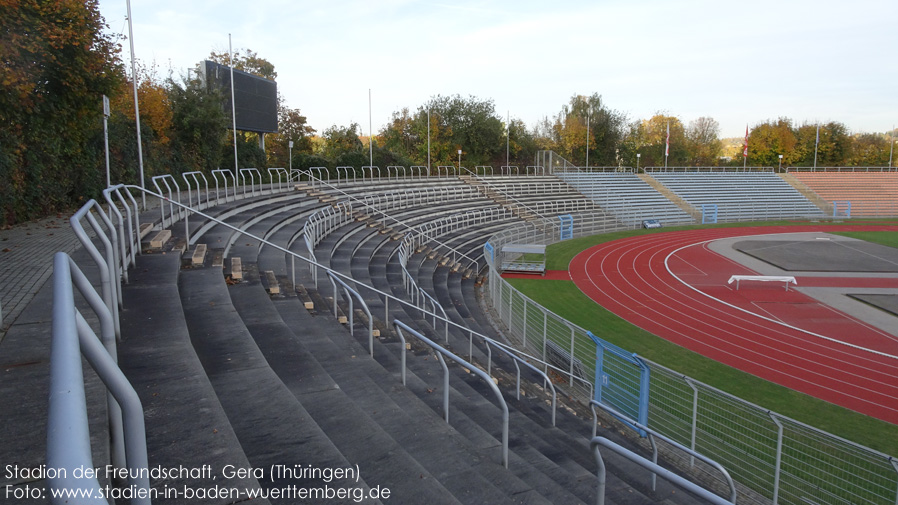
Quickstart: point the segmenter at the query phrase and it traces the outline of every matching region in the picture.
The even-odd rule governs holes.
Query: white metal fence
[[[898,505],[898,459],[843,439],[752,404],[655,363],[645,360],[650,367],[649,426],[678,442],[718,461],[733,475],[740,487],[738,504],[855,504]],[[564,378],[573,393],[583,399],[591,399],[594,389],[594,369],[596,346],[586,335],[587,331],[531,300],[502,278],[493,264],[489,263],[487,294],[491,305],[508,330],[507,334],[521,349],[569,372]],[[519,226],[495,235],[487,242],[496,250],[509,243],[552,244],[557,238],[528,226]],[[575,223],[574,237],[624,230],[624,226],[608,221],[602,230],[598,222]],[[724,486],[716,472],[686,458],[681,464],[690,468],[713,486]]]

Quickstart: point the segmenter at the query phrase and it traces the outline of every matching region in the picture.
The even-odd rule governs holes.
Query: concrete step
[[[180,294],[193,345],[248,459],[248,467],[265,469],[266,478],[259,481],[263,488],[272,490],[291,485],[307,488],[321,486],[322,480],[311,476],[270,478],[272,465],[300,466],[319,468],[350,468],[355,464],[346,459],[273,371],[232,304],[227,285],[219,272],[210,269],[184,271],[179,282]],[[362,487],[367,487],[364,474],[359,482]]]
[[[123,287],[122,333],[123,341],[119,347],[119,364],[140,396],[144,410],[150,466],[200,468],[210,464],[216,482],[178,477],[150,482],[161,496],[154,503],[183,503],[178,499],[165,496],[164,489],[205,488],[215,485],[228,487],[261,489],[259,480],[246,476],[226,478],[221,472],[225,465],[244,467],[250,465],[228,416],[191,343],[178,286],[179,257],[172,255],[144,255],[139,257],[130,282]],[[216,270],[194,270],[221,275]]]

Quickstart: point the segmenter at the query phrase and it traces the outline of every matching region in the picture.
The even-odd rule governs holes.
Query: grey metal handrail
[[[460,357],[424,336],[419,332],[398,320],[394,320],[394,325],[402,341],[402,369],[403,384],[405,384],[405,358],[406,348],[403,330],[407,331],[436,351],[444,372],[443,385],[444,392],[443,397],[444,418],[447,423],[449,422],[449,372],[443,356],[448,357],[463,366],[468,370],[483,379],[494,392],[502,408],[502,453],[503,465],[508,469],[508,443],[509,421],[509,411],[505,400],[492,378],[482,370]]]
[[[274,184],[274,174],[277,174],[278,184],[278,191],[283,191],[284,189],[282,181],[282,175],[284,178],[284,183],[289,181],[289,174],[286,168],[282,168],[274,167],[267,169],[269,175],[270,183],[270,193],[273,194],[275,193]]]
[[[387,217],[393,222],[413,231],[417,229],[401,220],[393,217],[366,201],[355,197],[323,181],[318,181],[341,194],[347,199],[338,203],[336,207],[344,211],[345,220],[333,219],[331,223],[333,228],[351,218],[354,208],[353,204],[360,204],[375,214],[381,214],[383,218],[383,225],[386,226]],[[317,230],[317,226],[323,218],[318,216],[332,215],[335,207],[326,207],[309,218],[304,226],[306,233],[312,235],[312,245],[318,245],[323,238]],[[421,231],[417,231],[418,234],[436,242],[441,246],[451,251],[455,255],[468,259],[472,264],[476,264],[475,260],[447,245]],[[411,199],[419,198],[421,191],[413,192],[403,192],[399,194],[402,198]],[[326,228],[326,233],[330,232],[332,228]],[[430,195],[426,189],[422,192]],[[442,201],[427,199],[426,201]],[[453,196],[446,194],[447,197]]]
[[[122,195],[121,191],[125,186],[121,184],[103,190],[104,197],[107,202],[108,207],[117,218],[118,222],[118,239],[120,251],[120,257],[116,264],[120,266],[123,280],[128,283],[128,267],[136,264],[136,255],[140,254],[139,217],[139,208],[136,200],[130,192],[125,190],[133,206],[133,215],[131,208]],[[117,204],[112,197],[113,192],[117,197],[128,216],[126,220],[122,215]]]
[[[205,175],[201,171],[184,172],[182,176],[187,187],[188,197],[188,205],[193,208],[192,199],[192,187],[188,176],[191,176],[196,186],[197,200],[197,204],[196,208],[201,210],[202,209],[210,206],[209,189],[208,181]],[[199,178],[201,177],[205,185],[206,193],[206,202],[205,207],[203,206],[201,190],[199,182]]]
[[[177,220],[174,215],[175,211],[174,202],[180,203],[180,188],[173,176],[169,174],[165,174],[152,177],[152,182],[160,194],[163,194],[163,190],[159,185],[160,180],[165,187],[168,194],[169,208],[169,220],[167,224],[165,214],[165,205],[160,201],[161,224],[163,228],[173,225]],[[184,207],[178,206],[178,218],[180,218],[181,214],[186,211]],[[170,180],[173,183],[177,191],[173,193],[168,181]]]
[[[357,287],[363,288],[383,298],[388,302],[392,300],[399,304],[421,312],[424,317],[438,319],[455,328],[467,333],[473,334],[480,338],[489,340],[494,346],[503,348],[516,353],[523,359],[531,360],[547,369],[551,368],[561,373],[568,373],[563,370],[535,356],[529,355],[501,342],[491,339],[485,335],[478,333],[439,314],[417,306],[413,303],[353,279],[347,275],[334,270],[312,258],[306,257],[239,228],[233,225],[215,218],[201,211],[192,210],[195,214],[214,222],[230,230],[250,238],[300,260],[304,261],[316,270],[320,269],[346,281],[355,283]],[[129,190],[141,191],[156,198],[165,199],[162,195],[136,185],[124,186]],[[175,205],[185,207],[182,203],[176,201]],[[388,304],[384,313],[389,314]]]
[[[520,370],[518,363],[523,365],[541,376],[544,380],[544,384],[548,384],[551,390],[552,396],[552,404],[551,402],[552,412],[551,417],[553,426],[556,426],[556,411],[557,397],[555,387],[551,380],[546,373],[520,357],[505,347],[495,346],[503,353],[514,360],[516,364],[517,372],[516,399],[520,399],[520,395],[521,385],[520,387],[521,377]],[[495,342],[485,338],[484,342],[487,348],[491,348],[490,344]],[[490,369],[488,367],[488,374]]]
[[[737,490],[734,482],[729,473],[722,465],[710,458],[690,448],[685,446],[654,430],[630,418],[624,414],[605,404],[591,400],[590,405],[593,415],[593,431],[592,436],[596,438],[597,420],[598,422],[596,407],[601,408],[613,416],[630,426],[648,433],[653,450],[653,457],[652,462],[657,464],[658,460],[658,449],[655,441],[655,437],[659,439],[699,460],[703,461],[716,469],[722,474],[730,489],[730,502],[735,504],[737,496]],[[655,475],[653,472],[652,481],[652,489],[655,490]]]
[[[243,168],[239,169],[239,173],[243,187],[243,194],[246,199],[246,175],[244,174],[249,174],[251,187],[251,196],[256,196],[256,184],[255,179],[258,174],[260,189],[260,194],[261,192],[262,176],[258,169],[253,167],[249,168]]]
[[[334,276],[331,272],[327,273],[334,289],[334,309],[336,318],[337,304],[337,290],[334,282],[339,283],[345,290],[349,305],[349,316],[350,334],[353,335],[353,308],[352,297],[348,294],[352,294],[359,302],[368,319],[369,352],[372,357],[374,356],[373,341],[374,343],[373,320],[372,315],[366,303],[357,290],[350,287],[344,280]]]
[[[644,458],[604,437],[594,437],[590,443],[590,449],[594,454],[598,468],[597,473],[597,492],[596,505],[604,505],[605,501],[606,475],[606,468],[598,446],[609,449],[632,462],[657,474],[671,482],[710,502],[715,505],[732,505],[729,501],[686,479]]]
[[[69,261],[69,277],[72,283],[79,291],[97,316],[100,322],[100,338],[103,345],[110,357],[117,362],[117,349],[114,324],[112,315],[102,299],[97,293],[87,278],[72,259],[66,255]],[[122,415],[120,407],[111,394],[107,394],[107,411],[111,436],[112,461],[118,467],[124,467],[126,463],[122,423]],[[63,270],[59,275],[66,275]]]
[[[234,194],[233,196],[236,201],[237,197],[237,182],[235,173],[229,169],[214,169],[212,173],[216,186],[216,202],[220,204],[220,197],[218,181],[218,175],[221,174],[224,187],[224,201],[229,202],[228,187],[228,176],[230,176],[234,190]]]
[[[119,315],[119,306],[121,302],[121,293],[119,269],[115,257],[118,252],[116,248],[117,238],[114,226],[96,200],[91,199],[76,212],[70,219],[70,223],[76,236],[99,268],[101,283],[102,296],[113,317],[116,337],[120,339],[121,335]],[[105,260],[88,236],[81,223],[81,218],[86,218],[105,248]],[[108,237],[90,211],[95,208],[97,213],[110,233]]]
[[[487,185],[494,191],[496,191],[501,194],[506,198],[514,202],[515,204],[539,217],[543,222],[545,226],[549,226],[553,228],[558,228],[554,221],[543,215],[526,204],[520,201],[512,195],[507,193],[479,175],[464,167],[460,167],[482,183]]]
[[[117,365],[113,356],[96,335],[75,307],[73,282],[85,296],[101,320],[102,332],[114,346],[114,338],[109,338],[113,318],[86,279],[68,255],[60,252],[54,256],[52,338],[50,368],[50,396],[47,432],[47,464],[49,468],[64,469],[48,479],[52,503],[108,503],[103,497],[103,491],[96,477],[75,477],[75,469],[93,468],[81,358],[82,353],[122,409],[124,453],[120,453],[120,447],[113,447],[113,460],[117,466],[123,463],[129,470],[129,484],[136,492],[131,504],[150,505],[148,461],[143,411],[139,398]],[[113,433],[113,444],[121,444],[114,428]],[[117,412],[110,411],[110,416],[117,416]]]

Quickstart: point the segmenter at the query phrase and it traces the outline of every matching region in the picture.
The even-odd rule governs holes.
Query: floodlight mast
[[[231,35],[229,32],[229,55],[230,77],[230,83],[232,103],[233,139],[234,144],[235,170],[235,178],[239,172],[237,150],[236,119],[235,98],[235,94],[233,56],[231,39]]]

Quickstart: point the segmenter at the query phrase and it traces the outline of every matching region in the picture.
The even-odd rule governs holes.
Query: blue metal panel
[[[648,417],[649,385],[649,368],[635,353],[631,353],[588,332],[586,333],[596,344],[596,359],[594,399],[599,402],[612,406],[626,415],[637,420],[640,424],[647,425]],[[631,427],[645,436],[643,432],[636,427]]]
[[[573,219],[572,215],[568,214],[569,215],[562,215],[558,216],[560,223],[560,240],[565,240],[573,238]]]
[[[486,254],[488,254],[489,263],[494,265],[495,253],[494,246],[488,242],[486,242],[484,246],[485,255]]]
[[[833,201],[833,217],[840,217],[851,218],[851,201]]]
[[[702,204],[702,224],[710,224],[717,223],[718,219],[718,206],[715,204]]]

